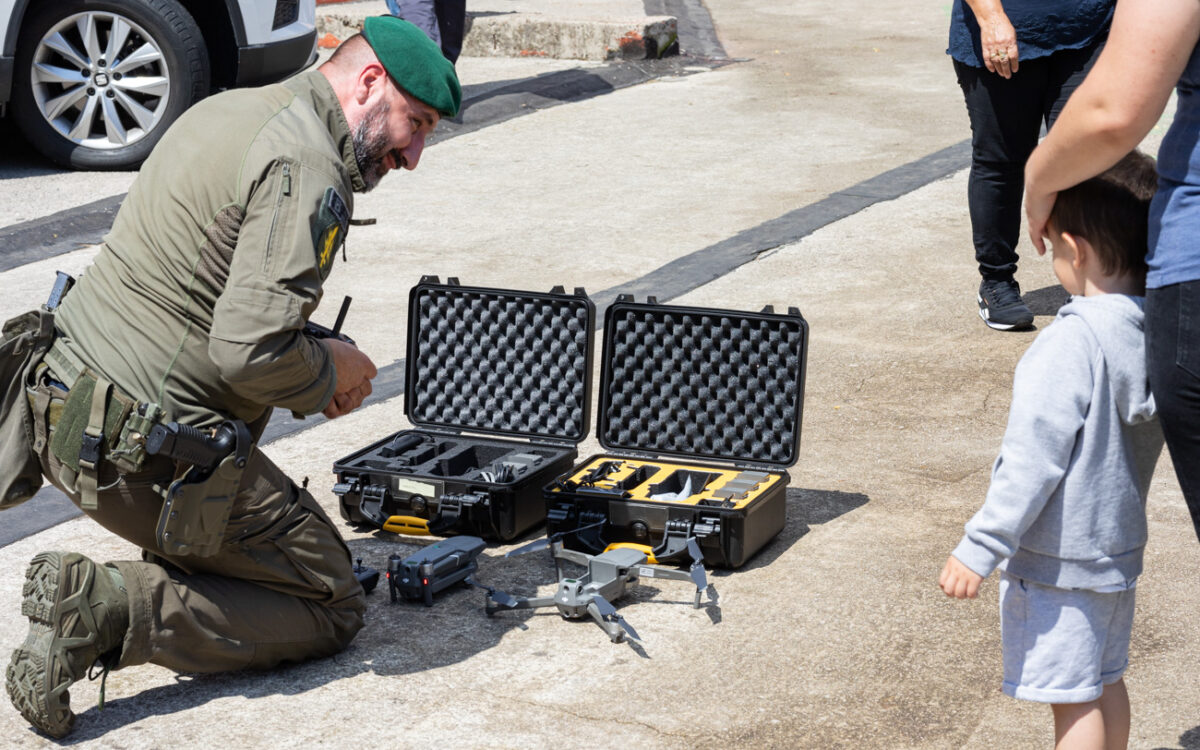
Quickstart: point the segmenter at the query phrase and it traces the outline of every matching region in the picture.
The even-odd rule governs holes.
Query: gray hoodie
[[[1140,575],[1147,532],[1144,505],[1151,477],[1163,443],[1145,368],[1142,298],[1109,294],[1073,298],[1032,344],[1016,368],[1009,419],[984,506],[966,525],[966,533],[952,555],[984,578],[998,566],[1023,579],[1064,588],[1093,589],[1126,583]]]

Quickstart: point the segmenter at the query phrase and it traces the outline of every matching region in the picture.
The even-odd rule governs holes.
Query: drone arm
[[[587,568],[587,566],[592,556],[580,551],[567,549],[560,546],[554,550],[554,557],[558,559],[563,559]]]
[[[643,574],[642,578],[651,578],[649,577],[692,582],[692,578],[689,571],[655,566],[652,568],[653,572],[653,576],[647,576]]]
[[[624,633],[618,623],[608,621],[601,613],[594,599],[587,606],[587,612],[592,618],[605,632],[613,643],[620,643],[624,638]]]
[[[673,580],[686,581],[694,584],[698,584],[697,580],[692,570],[681,570],[657,566],[650,567],[642,566],[643,574],[644,579],[652,577]],[[701,608],[701,603],[702,595],[706,587],[697,585],[693,604],[694,608]],[[653,570],[653,576],[645,575],[645,571],[649,571]]]

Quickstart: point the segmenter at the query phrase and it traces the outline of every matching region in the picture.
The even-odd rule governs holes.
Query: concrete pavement
[[[371,595],[366,629],[337,657],[264,673],[181,676],[151,665],[110,674],[103,713],[95,708],[95,682],[71,690],[80,725],[70,741],[84,747],[239,746],[584,747],[1024,748],[1052,745],[1050,710],[1002,696],[995,577],[975,602],[950,602],[936,588],[936,574],[983,497],[1007,414],[1012,368],[1035,334],[993,333],[976,317],[964,166],[952,161],[970,130],[945,50],[946,4],[929,0],[903,4],[712,0],[707,5],[724,49],[738,64],[669,77],[535,113],[433,145],[414,173],[392,176],[356,203],[356,214],[380,223],[355,229],[327,288],[327,299],[355,296],[347,330],[380,365],[404,357],[404,295],[423,274],[460,277],[464,283],[523,289],[583,286],[595,295],[642,279],[678,260],[695,276],[673,302],[739,309],[800,307],[812,327],[801,459],[791,471],[787,527],[742,569],[712,574],[721,596],[719,611],[690,609],[687,588],[650,584],[621,602],[621,612],[646,639],[644,653],[610,643],[596,627],[547,614],[483,616],[479,592],[455,591],[431,608],[388,604],[385,593]],[[1129,674],[1135,748],[1200,748],[1200,633],[1192,621],[1200,606],[1200,551],[1166,457],[1152,485],[1146,574],[1141,578]],[[405,425],[399,397],[272,443],[266,451],[336,515],[331,462]],[[17,645],[26,629],[18,607],[23,566],[39,549],[73,549],[101,559],[128,559],[138,551],[81,518],[0,549],[0,643]],[[516,593],[547,593],[554,573],[542,555],[505,559],[506,546],[493,546],[481,561],[480,578]],[[38,303],[53,267],[82,268],[88,251],[4,272],[0,310],[13,313]],[[1044,328],[1063,298],[1048,265],[1026,247],[1019,277]],[[462,58],[462,74],[498,82],[543,72],[549,60]],[[345,530],[352,550],[371,566],[418,549],[422,541]],[[0,735],[19,748],[47,746],[12,710],[1,710]],[[795,235],[796,210],[834,198],[877,201],[848,215],[832,204]],[[741,235],[760,239],[741,266],[713,264],[713,249]],[[898,197],[879,199],[873,176],[925,174]],[[922,172],[926,156],[951,152],[941,171]],[[580,455],[600,451],[590,437]]]

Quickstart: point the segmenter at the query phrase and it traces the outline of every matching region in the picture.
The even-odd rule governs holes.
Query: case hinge
[[[780,469],[779,465],[773,465],[764,463],[752,462],[738,462],[734,464],[735,467],[744,471],[747,470],[763,472],[769,475],[774,475],[780,473]]]

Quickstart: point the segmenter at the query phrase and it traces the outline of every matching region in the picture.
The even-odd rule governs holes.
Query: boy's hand
[[[965,566],[953,556],[949,557],[939,577],[939,585],[946,595],[955,598],[976,598],[983,578]]]

